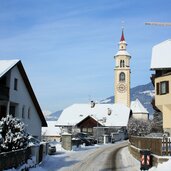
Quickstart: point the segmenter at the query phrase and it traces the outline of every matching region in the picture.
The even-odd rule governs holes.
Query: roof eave
[[[43,128],[44,127],[47,127],[47,123],[45,119],[39,104],[32,88],[26,73],[22,64],[20,60],[17,64],[16,64],[20,72],[25,84],[26,84],[26,86],[33,102],[33,104],[34,104],[37,111],[39,115],[40,119],[42,123]]]

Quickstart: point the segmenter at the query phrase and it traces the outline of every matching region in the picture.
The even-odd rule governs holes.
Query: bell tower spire
[[[121,41],[125,41],[124,32],[124,28],[122,28],[122,33],[120,41],[121,43]]]
[[[119,49],[120,51],[125,50],[126,50],[127,42],[126,44],[124,33],[124,28],[122,28],[122,32],[119,44]]]
[[[122,29],[122,32],[119,44],[119,49],[115,56],[114,55],[115,63],[115,70],[114,68],[115,74],[115,81],[114,85],[115,99],[115,103],[122,103],[126,105],[128,107],[130,107],[130,58],[131,58],[130,54],[126,51],[127,44],[125,40],[124,31],[123,27]]]

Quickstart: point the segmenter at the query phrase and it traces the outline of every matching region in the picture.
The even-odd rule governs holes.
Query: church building
[[[114,92],[115,98],[114,103],[121,103],[131,109],[133,118],[139,119],[148,120],[148,112],[141,103],[138,99],[136,101],[132,101],[131,103],[130,94],[130,85],[131,75],[130,62],[131,56],[127,51],[126,46],[127,48],[127,45],[124,34],[124,30],[122,30],[122,33],[121,38],[119,44],[119,49],[115,56],[114,55],[115,63],[115,70],[114,68],[115,73]]]
[[[131,57],[129,53],[128,53],[126,49],[127,45],[124,35],[124,31],[122,29],[122,33],[121,38],[119,44],[119,50],[114,57],[115,61],[115,70],[114,68],[115,74],[115,81],[114,85],[115,103],[122,103],[126,105],[128,107],[130,107],[130,61]]]

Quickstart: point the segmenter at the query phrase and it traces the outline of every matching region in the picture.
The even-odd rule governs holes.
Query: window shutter
[[[166,93],[169,93],[169,81],[166,81]]]
[[[159,95],[160,93],[160,84],[158,82],[156,85],[156,94]]]

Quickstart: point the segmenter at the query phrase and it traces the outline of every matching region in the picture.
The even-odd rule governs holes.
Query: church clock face
[[[117,89],[120,93],[124,93],[126,90],[126,85],[124,83],[120,83],[119,85],[118,83]]]

